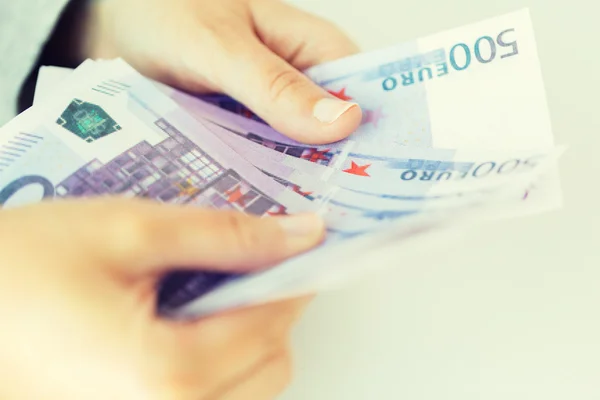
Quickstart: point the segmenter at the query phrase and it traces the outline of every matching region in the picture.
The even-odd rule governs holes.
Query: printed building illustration
[[[56,186],[56,194],[60,197],[68,197],[95,196],[103,194],[119,194],[130,197],[141,197],[150,198],[166,203],[186,204],[219,209],[232,209],[260,216],[267,214],[281,214],[286,212],[284,207],[245,181],[234,170],[226,169],[166,121],[161,119],[155,124],[169,136],[155,146],[143,141],[105,164],[96,159],[81,168]]]

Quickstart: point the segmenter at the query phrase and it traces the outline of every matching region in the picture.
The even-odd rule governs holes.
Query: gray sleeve
[[[36,65],[39,56],[62,12],[69,0],[0,0],[0,62],[0,126],[7,122],[17,111],[17,101],[21,87],[31,71]]]

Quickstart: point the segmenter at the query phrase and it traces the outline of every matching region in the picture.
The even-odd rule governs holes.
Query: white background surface
[[[462,399],[572,399],[583,400],[600,398],[600,219],[598,211],[600,169],[597,154],[600,147],[600,103],[596,97],[600,89],[600,59],[597,39],[600,34],[596,3],[591,0],[558,1],[554,0],[433,0],[416,2],[384,0],[293,0],[295,4],[333,20],[368,51],[527,7],[531,10],[556,141],[569,146],[560,166],[565,205],[561,210],[542,215],[492,223],[462,232],[444,233],[397,255],[397,269],[381,273],[345,290],[320,296],[308,311],[295,334],[296,380],[281,400]]]

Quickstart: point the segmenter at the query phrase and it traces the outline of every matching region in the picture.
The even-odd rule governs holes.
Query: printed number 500
[[[489,36],[480,37],[474,44],[474,55],[478,62],[485,64],[492,62],[497,57],[497,48],[496,43],[501,47],[513,49],[508,53],[502,54],[499,58],[507,58],[518,54],[518,46],[516,41],[510,42],[506,42],[504,38],[505,35],[510,32],[514,32],[514,28],[503,31],[497,36],[496,41]],[[460,43],[455,45],[451,48],[449,56],[451,65],[455,70],[460,71],[467,69],[470,65],[472,60],[471,50],[467,44]],[[462,65],[458,65],[456,57],[458,49],[462,49],[464,53],[464,58],[462,61]],[[484,57],[481,50],[485,42],[489,48],[489,55]]]

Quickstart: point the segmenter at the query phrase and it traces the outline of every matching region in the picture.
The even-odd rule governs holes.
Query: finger
[[[297,8],[285,2],[278,0],[258,0],[250,3],[255,24],[256,33],[267,47],[287,61],[293,66],[300,70],[306,69],[312,66],[355,54],[361,49],[340,29],[331,22]]]
[[[315,246],[322,240],[324,233],[324,223],[318,216],[311,214],[301,214],[289,216],[260,218],[233,211],[221,211],[188,207],[160,205],[152,202],[120,202],[107,209],[107,220],[105,237],[112,238],[107,244],[119,265],[126,266],[128,272],[135,273],[162,272],[175,266],[181,269],[198,269],[246,271],[272,265]]]
[[[306,307],[311,298],[305,297],[265,305],[232,312],[191,323],[179,323],[160,321],[153,327],[149,340],[154,346],[159,361],[158,365],[166,372],[153,372],[158,376],[168,376],[167,381],[176,382],[175,386],[187,388],[186,392],[195,392],[202,388],[210,392],[216,391],[224,385],[239,378],[268,355],[288,345],[291,330]],[[198,360],[202,360],[211,369],[198,369]]]
[[[318,144],[330,143],[346,138],[359,126],[362,116],[361,111],[357,104],[338,99],[320,87],[269,49],[255,38],[246,38],[244,46],[234,53],[227,53],[219,60],[221,67],[217,72],[221,89],[251,109],[275,129],[293,139],[303,143]],[[244,65],[243,71],[239,69],[238,65]]]
[[[277,398],[287,387],[291,383],[293,374],[293,365],[292,358],[289,351],[282,351],[272,356],[265,359],[260,362],[245,374],[235,381],[230,383],[227,388],[208,397],[207,400],[243,400],[252,399],[271,400]]]
[[[46,226],[69,226],[68,237],[78,237],[78,250],[90,257],[95,257],[124,275],[132,276],[160,274],[173,268],[247,271],[271,265],[315,246],[322,240],[324,233],[323,221],[315,215],[308,214],[280,217],[260,218],[239,213],[161,204],[148,200],[113,198],[103,198],[92,200],[59,201],[40,205],[29,210],[19,210],[26,218],[35,220],[35,213],[47,222]]]
[[[209,31],[203,30],[201,34],[205,44],[210,50],[211,56],[208,60],[199,53],[191,52],[184,57],[184,71],[201,86],[207,78],[219,89],[247,106],[277,130],[295,140],[306,143],[317,144],[331,143],[347,137],[360,125],[362,114],[357,104],[341,100],[326,91],[265,46],[252,32],[240,31]]]

